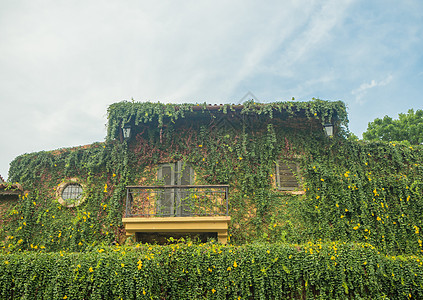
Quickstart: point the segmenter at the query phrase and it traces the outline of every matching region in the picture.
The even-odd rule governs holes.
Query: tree
[[[417,110],[415,113],[413,109],[409,109],[407,114],[399,113],[399,119],[393,119],[387,115],[383,119],[377,118],[372,122],[369,122],[367,131],[363,133],[363,139],[366,140],[401,141],[407,141],[411,144],[423,144],[423,110]]]

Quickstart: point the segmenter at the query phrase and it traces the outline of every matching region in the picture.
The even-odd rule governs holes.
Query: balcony
[[[122,221],[125,227],[127,236],[135,235],[137,233],[165,233],[170,235],[175,234],[216,233],[219,242],[226,243],[227,237],[228,226],[230,219],[228,208],[228,185],[166,185],[162,186],[128,186],[127,191],[125,216]]]

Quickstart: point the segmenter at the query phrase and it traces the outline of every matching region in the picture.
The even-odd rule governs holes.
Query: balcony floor
[[[125,227],[127,237],[129,236],[135,235],[136,232],[151,233],[155,232],[164,233],[191,233],[212,232],[216,232],[218,236],[218,241],[223,244],[226,244],[228,233],[228,227],[231,217],[229,216],[214,216],[212,217],[155,217],[145,218],[135,217],[123,218],[122,221]]]

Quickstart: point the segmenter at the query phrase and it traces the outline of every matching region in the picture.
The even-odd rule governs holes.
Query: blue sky
[[[2,138],[0,144],[0,174],[6,178],[9,164],[15,157],[24,153],[82,145],[104,140],[107,107],[112,103],[133,98],[137,101],[232,103],[237,103],[250,91],[261,102],[287,101],[294,97],[299,101],[307,101],[314,97],[327,100],[342,100],[347,104],[351,131],[359,136],[366,130],[368,122],[385,115],[395,117],[411,108],[422,109],[423,79],[423,0],[383,1],[342,0],[330,1],[177,1],[41,1],[16,1],[0,1],[0,127]]]

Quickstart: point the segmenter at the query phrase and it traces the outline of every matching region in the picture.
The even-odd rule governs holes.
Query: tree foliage
[[[363,133],[363,138],[366,140],[399,141],[408,141],[409,143],[414,145],[423,143],[423,110],[417,110],[415,113],[413,109],[409,109],[407,114],[399,113],[399,119],[393,119],[387,115],[383,119],[377,118],[368,124],[367,131]]]

